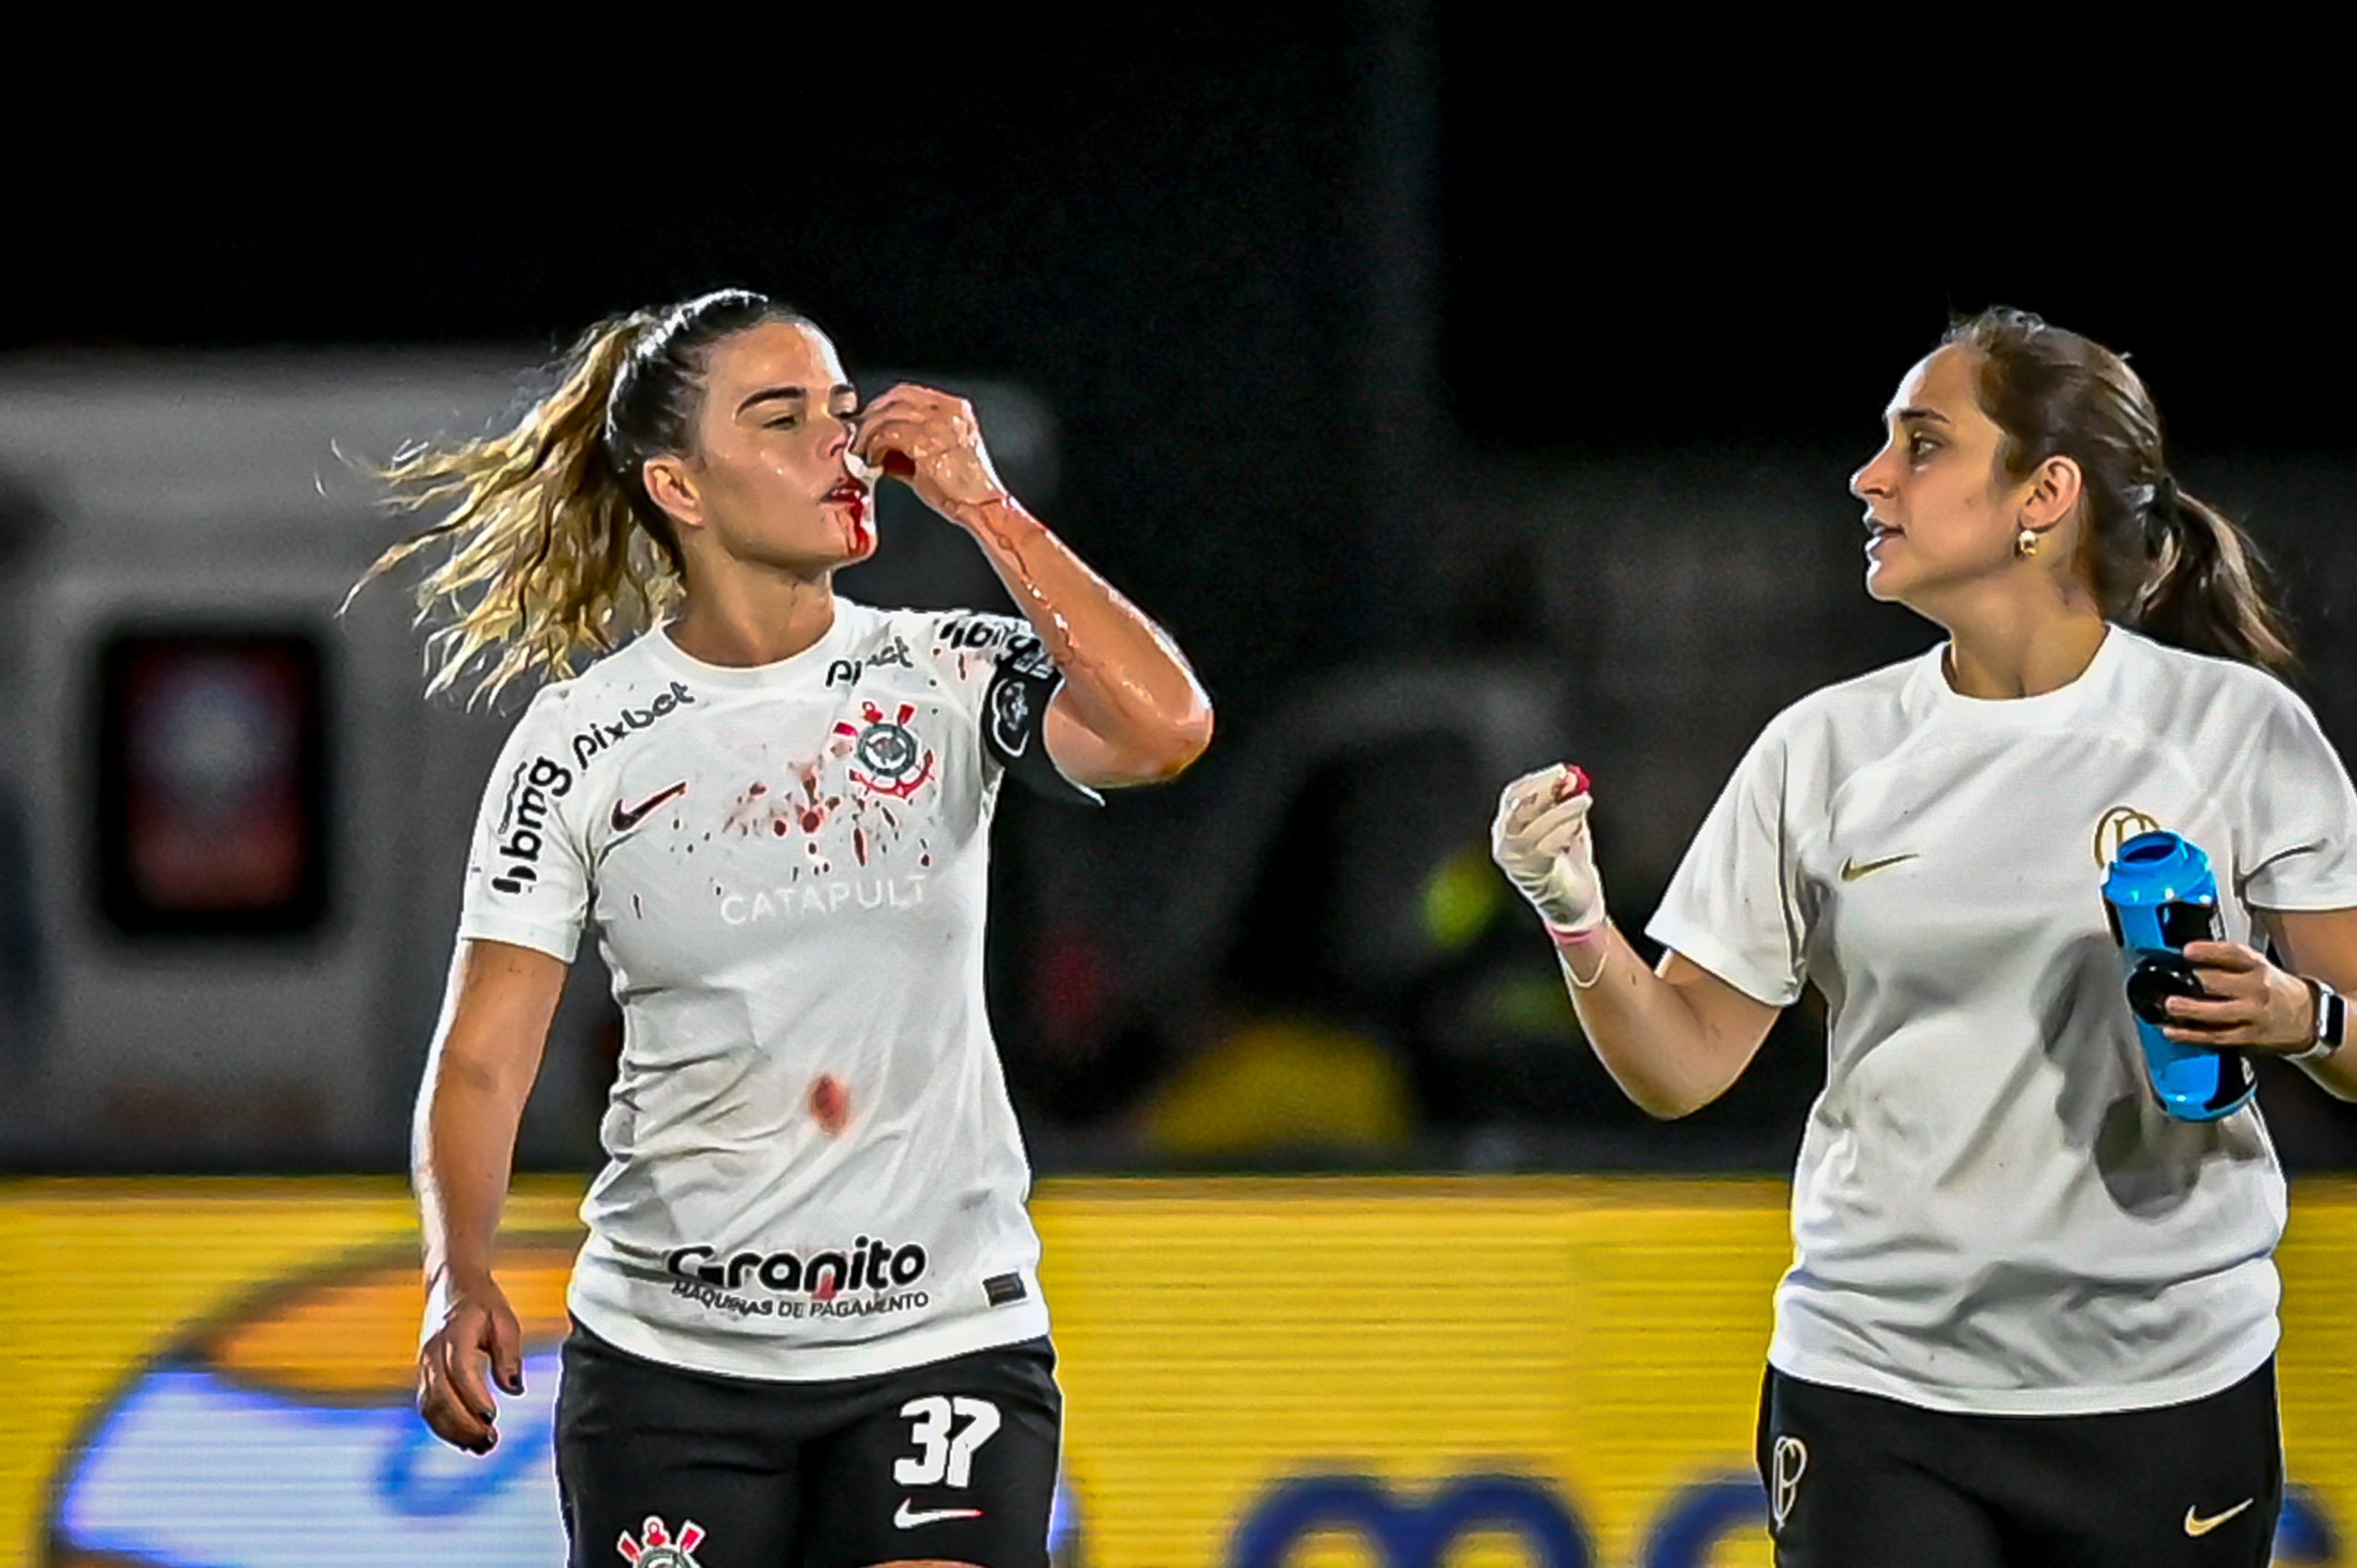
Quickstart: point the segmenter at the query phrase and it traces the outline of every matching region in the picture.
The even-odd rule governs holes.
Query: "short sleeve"
[[[471,840],[459,932],[460,939],[492,939],[534,948],[569,963],[575,958],[588,907],[589,884],[584,840],[572,822],[578,772],[567,762],[559,708],[544,691],[513,730],[486,786]]]
[[[1036,792],[1062,800],[1102,804],[1098,793],[1066,777],[1050,755],[1045,738],[1046,711],[1064,679],[1029,623],[1013,616],[962,611],[946,618],[935,639],[952,682],[979,726],[985,755]]]
[[[2306,704],[2287,688],[2270,679],[2270,702],[2249,748],[2245,783],[2228,808],[2238,813],[2235,880],[2245,905],[2255,908],[2298,911],[2357,907],[2357,797],[2346,769]]]
[[[1781,1008],[1796,1001],[1804,989],[1805,937],[1794,845],[1784,810],[1788,749],[1782,726],[1774,726],[1755,743],[1701,824],[1647,929],[1647,935],[1756,999]]]

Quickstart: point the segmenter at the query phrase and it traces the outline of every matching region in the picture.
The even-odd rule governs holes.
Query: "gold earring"
[[[2016,536],[2016,555],[2026,558],[2035,556],[2039,547],[2040,537],[2037,531],[2025,525]]]

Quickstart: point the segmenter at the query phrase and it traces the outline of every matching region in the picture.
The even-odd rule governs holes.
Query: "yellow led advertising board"
[[[1749,1453],[1771,1289],[1786,1259],[1785,1187],[1776,1182],[1535,1178],[1050,1182],[1034,1200],[1069,1407],[1059,1559],[1097,1568],[1728,1568],[1768,1562]],[[11,1397],[0,1410],[0,1561],[97,1568],[553,1563],[563,1557],[547,1444],[578,1183],[530,1179],[510,1202],[501,1276],[528,1331],[527,1394],[505,1403],[501,1448],[482,1460],[443,1449],[412,1414],[411,1382],[419,1307],[412,1203],[397,1180],[25,1181],[0,1188],[0,1327]],[[2282,1564],[2339,1562],[2336,1526],[2357,1513],[2357,1185],[2310,1183],[2294,1190],[2282,1372],[2293,1502],[2278,1544]]]

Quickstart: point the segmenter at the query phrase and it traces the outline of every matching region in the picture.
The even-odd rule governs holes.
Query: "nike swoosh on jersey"
[[[687,781],[680,781],[634,807],[627,808],[617,799],[611,813],[611,823],[617,832],[625,832],[633,828],[650,813],[666,802],[685,793],[689,786]]]
[[[904,1529],[948,1520],[978,1518],[983,1516],[983,1510],[969,1508],[958,1508],[918,1511],[912,1508],[911,1500],[903,1499],[895,1514],[893,1523],[899,1527]]]
[[[1847,858],[1839,872],[1843,882],[1853,882],[1875,872],[1920,857],[1920,851],[1889,856],[1863,863]]]
[[[2247,1498],[2241,1503],[2223,1512],[2206,1518],[2199,1517],[2194,1507],[2189,1504],[2184,1522],[2185,1533],[2191,1538],[2203,1536],[2252,1506],[2256,1498]]]

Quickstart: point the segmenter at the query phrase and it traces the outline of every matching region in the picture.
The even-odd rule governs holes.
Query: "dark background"
[[[2338,271],[2328,145],[2189,134],[2177,154],[2165,126],[1897,105],[1858,83],[1741,83],[1667,56],[1568,49],[1475,7],[1322,4],[1089,24],[1017,18],[919,50],[878,42],[833,72],[800,49],[756,92],[655,48],[594,90],[511,90],[398,115],[369,91],[328,118],[127,101],[115,129],[134,157],[54,143],[18,195],[19,308],[0,315],[0,351],[509,344],[526,366],[607,313],[732,284],[761,288],[807,309],[861,367],[930,366],[1032,388],[1059,421],[1062,473],[1051,522],[1182,641],[1220,704],[1222,743],[1197,774],[1082,831],[1010,805],[1010,853],[1047,854],[1075,888],[1140,881],[1155,907],[1191,842],[1322,680],[1448,656],[1554,670],[1572,741],[1628,792],[1600,795],[1600,850],[1624,924],[1638,924],[1727,767],[1776,707],[1817,684],[1920,649],[1934,633],[1860,593],[1846,474],[1873,449],[1887,394],[1956,311],[2018,304],[2128,352],[2161,401],[2188,489],[2305,498],[2251,513],[2316,655],[2305,691],[2345,739],[2339,508],[2357,439],[2339,389],[2352,331]],[[1051,885],[1008,888],[994,981],[1016,1085],[1048,1164],[1144,1159],[1123,1118],[1202,1043],[1169,1022],[1171,986],[1248,1014],[1313,1014],[1408,1063],[1417,1132],[1384,1157],[1408,1163],[1782,1163],[1819,1071],[1805,1011],[1728,1102],[1678,1130],[1645,1127],[1584,1059],[1431,1049],[1465,974],[1446,965],[1393,984],[1312,947],[1371,879],[1332,822],[1361,819],[1420,765],[1411,751],[1317,777],[1261,865],[1232,940],[1161,992],[1074,1003],[1053,978],[1119,957],[1073,958]],[[2303,1101],[2295,1157],[2341,1158],[2346,1119]],[[1544,964],[1515,910],[1480,947]],[[1399,849],[1397,884],[1422,887],[1446,832]],[[1460,842],[1479,842],[1494,778],[1462,786]],[[691,52],[756,59],[771,43],[750,24]],[[531,87],[524,64],[483,61],[491,87]],[[1699,521],[1698,492],[1735,520]]]

